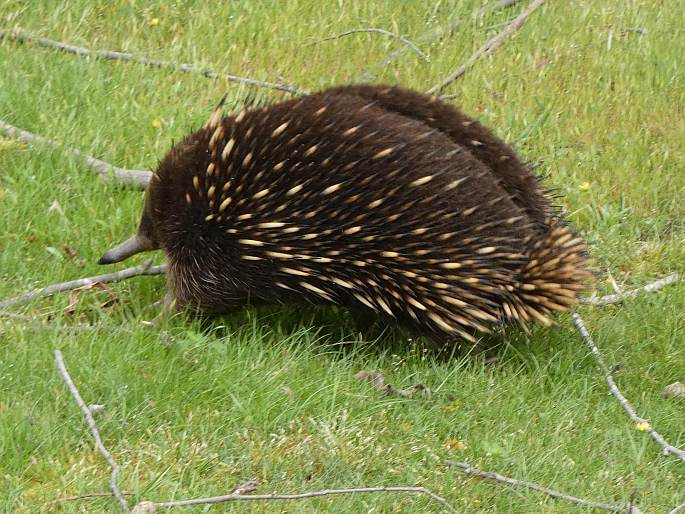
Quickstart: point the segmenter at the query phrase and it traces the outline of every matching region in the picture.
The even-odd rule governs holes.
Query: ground
[[[155,330],[145,326],[164,290],[164,277],[143,277],[112,285],[112,292],[95,289],[36,301],[0,312],[0,511],[118,512],[118,505],[110,498],[47,505],[58,497],[108,490],[109,473],[53,363],[52,350],[60,348],[86,402],[105,405],[97,417],[103,439],[120,466],[120,483],[132,503],[228,493],[234,485],[255,478],[262,492],[297,492],[336,487],[420,484],[447,498],[461,512],[574,512],[583,510],[539,495],[468,477],[444,463],[453,459],[599,501],[625,504],[632,498],[645,512],[664,512],[685,500],[685,465],[673,457],[664,457],[646,433],[637,430],[608,391],[602,374],[567,315],[556,316],[556,328],[508,332],[487,355],[469,351],[447,359],[401,334],[389,334],[373,345],[340,345],[356,337],[346,312],[287,308],[245,311],[209,322],[179,318]],[[672,272],[685,272],[685,19],[680,1],[580,2],[546,2],[505,45],[445,90],[462,109],[482,120],[539,167],[574,225],[590,240],[601,292],[610,292],[609,275],[622,287],[636,286]],[[120,50],[313,90],[358,79],[365,70],[371,79],[425,90],[439,82],[524,8],[526,2],[472,20],[483,1],[383,2],[296,0],[285,2],[137,2],[9,0],[0,5],[0,29],[18,26],[38,35],[99,49]],[[128,168],[153,168],[172,142],[202,123],[225,92],[236,103],[255,91],[239,84],[130,63],[88,60],[31,44],[0,40],[0,119]],[[65,151],[0,139],[0,299],[44,285],[102,272],[95,262],[101,253],[134,230],[142,204],[140,192],[105,184]],[[682,282],[614,306],[579,310],[627,397],[672,445],[685,447],[685,400],[661,398],[662,387],[685,378],[685,291]],[[358,495],[280,503],[226,504],[211,511],[362,512],[439,511],[427,498],[408,495]],[[396,388],[422,382],[434,391],[432,398],[385,396],[354,376],[361,370],[380,370]],[[321,39],[360,27],[380,27],[406,36],[431,58],[429,63],[394,39],[378,34],[356,34],[328,42]],[[460,19],[465,22],[437,43],[430,33]],[[259,88],[259,99],[279,99],[282,94]],[[387,66],[376,66],[395,49],[401,53]]]

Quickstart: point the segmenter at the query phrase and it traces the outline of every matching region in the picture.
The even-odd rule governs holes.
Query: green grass
[[[145,277],[112,286],[119,302],[102,308],[108,294],[94,290],[80,293],[75,313],[66,312],[69,294],[37,301],[10,311],[44,321],[35,323],[0,313],[0,511],[117,512],[114,499],[97,499],[46,507],[53,498],[108,489],[109,473],[53,364],[52,349],[60,348],[86,402],[107,406],[97,418],[104,441],[120,465],[121,488],[134,494],[130,502],[223,494],[236,484],[256,477],[262,492],[292,492],[334,487],[421,484],[446,497],[461,512],[581,512],[566,504],[469,478],[443,464],[450,458],[601,501],[626,503],[632,495],[644,512],[662,512],[685,499],[685,465],[663,455],[647,435],[635,429],[608,391],[600,371],[566,315],[553,330],[535,329],[530,337],[513,329],[501,342],[494,366],[473,355],[444,359],[396,335],[376,344],[342,349],[335,343],[352,338],[352,324],[335,310],[271,309],[245,312],[209,323],[178,319],[165,327],[165,336],[140,324],[155,315],[147,306],[163,296],[163,277]],[[598,268],[631,287],[673,271],[685,272],[685,19],[680,1],[583,2],[547,2],[505,45],[444,92],[457,94],[456,103],[494,128],[528,159],[538,161],[573,223],[589,237]],[[407,50],[375,79],[426,90],[459,65],[523,6],[492,14],[431,47],[423,34],[476,12],[479,1],[405,2],[321,2],[317,0],[223,2],[217,10],[206,2],[31,1],[5,1],[0,8],[3,29],[17,25],[46,37],[97,48],[123,50],[314,90],[357,78],[368,64],[375,64],[400,43],[374,33],[319,43],[323,37],[358,27],[381,27],[406,35],[431,56],[430,64]],[[29,44],[0,41],[0,118],[125,167],[153,167],[172,142],[203,122],[225,91],[236,102],[250,94],[245,86],[126,63],[86,60]],[[133,231],[141,208],[141,193],[105,185],[66,152],[0,138],[0,299],[43,285],[102,272],[95,262],[102,251]],[[685,291],[681,283],[615,306],[580,311],[610,365],[621,363],[615,377],[625,394],[671,443],[685,448],[684,402],[660,398],[661,388],[685,377]],[[374,512],[438,510],[425,497],[362,495],[289,503],[216,506],[211,511]],[[385,397],[353,377],[361,369],[382,371],[397,388],[420,382],[439,392],[430,400]],[[641,27],[646,34],[622,30]],[[70,258],[63,244],[78,254]]]

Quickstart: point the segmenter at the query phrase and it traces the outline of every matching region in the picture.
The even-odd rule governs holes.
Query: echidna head
[[[159,219],[160,203],[168,204],[167,194],[159,192],[159,186],[162,181],[159,177],[165,177],[164,183],[173,188],[178,177],[188,175],[193,176],[193,170],[198,167],[206,166],[205,160],[209,155],[207,148],[209,137],[220,121],[223,105],[226,97],[224,96],[215,109],[202,130],[190,134],[178,144],[173,146],[161,162],[146,190],[143,214],[136,234],[127,240],[106,252],[99,260],[98,264],[109,264],[119,262],[131,256],[141,252],[160,249],[160,234],[153,219]],[[153,218],[153,206],[156,202],[155,210],[157,217]],[[186,184],[180,183],[177,187],[183,188]]]
[[[109,264],[119,262],[131,256],[144,251],[154,250],[160,247],[156,236],[150,213],[151,205],[149,187],[145,194],[145,203],[142,217],[136,234],[127,240],[106,252],[99,260],[97,264]]]

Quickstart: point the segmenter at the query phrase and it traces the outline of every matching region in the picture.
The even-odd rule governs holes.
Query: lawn
[[[580,508],[535,493],[469,477],[444,463],[453,459],[593,500],[626,505],[631,499],[645,512],[664,512],[685,501],[685,463],[664,455],[647,433],[638,430],[609,393],[600,369],[567,314],[558,316],[554,329],[535,328],[530,335],[514,328],[495,340],[495,349],[444,356],[400,332],[384,333],[372,344],[340,344],[355,338],[353,322],[342,309],[252,308],[209,322],[179,316],[154,329],[142,323],[154,317],[164,290],[164,277],[147,277],[35,301],[0,311],[0,512],[119,512],[117,501],[108,497],[48,505],[59,497],[109,490],[109,467],[94,448],[84,420],[55,368],[52,351],[60,349],[86,403],[105,405],[96,417],[103,441],[120,466],[120,486],[131,503],[227,494],[235,485],[255,478],[261,492],[289,493],[356,486],[421,485],[446,498],[460,512],[584,512]],[[533,13],[521,30],[443,91],[468,113],[482,120],[538,167],[576,228],[588,238],[598,275],[598,293],[611,292],[610,276],[622,287],[634,287],[685,268],[685,15],[680,0],[549,2]],[[439,82],[524,9],[526,1],[473,18],[485,1],[383,2],[298,0],[233,2],[141,2],[5,0],[0,7],[0,30],[19,26],[36,35],[97,49],[119,50],[314,91],[335,84],[359,81],[362,74],[374,82],[397,83],[424,91]],[[86,59],[33,44],[0,39],[0,119],[126,168],[152,169],[175,140],[202,124],[224,93],[232,106],[250,97],[273,102],[288,94],[129,62]],[[0,137],[0,300],[45,285],[104,272],[96,263],[102,252],[134,231],[142,205],[141,192],[101,182],[84,164],[63,150]],[[685,399],[660,397],[664,386],[685,379],[685,288],[682,282],[611,306],[578,309],[626,396],[671,444],[685,448]],[[208,509],[214,512],[439,512],[438,505],[419,495],[382,494],[329,497],[291,502],[228,503]],[[420,382],[433,390],[433,396],[386,396],[354,376],[361,370],[379,371],[398,389]],[[430,58],[430,63],[395,39],[373,32],[322,41],[326,37],[362,27],[379,27],[405,36]],[[429,35],[458,21],[464,22],[439,41]],[[384,57],[398,49],[396,58],[384,66]]]

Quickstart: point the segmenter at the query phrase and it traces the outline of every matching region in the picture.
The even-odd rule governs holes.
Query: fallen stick
[[[277,493],[253,495],[237,494],[232,494],[221,496],[164,502],[150,502],[156,507],[164,508],[211,504],[233,501],[255,501],[278,500],[296,500],[335,495],[355,494],[366,493],[398,493],[421,494],[426,495],[434,501],[442,505],[445,510],[452,513],[457,513],[457,511],[446,499],[434,493],[425,487],[396,486],[380,487],[367,487],[336,489],[328,489],[303,493],[287,494],[277,494]]]
[[[483,45],[461,66],[440,83],[430,88],[426,93],[433,95],[442,91],[445,87],[458,79],[465,74],[468,69],[485,53],[491,53],[500,46],[506,38],[521,28],[526,21],[530,14],[542,4],[545,0],[533,0],[520,15],[509,24],[505,29],[489,40]]]
[[[599,306],[621,302],[626,299],[634,297],[643,292],[652,292],[660,289],[675,282],[679,279],[679,275],[676,272],[663,278],[650,283],[644,286],[614,294],[602,296],[600,297],[592,296],[582,300],[582,303]]]
[[[682,450],[669,444],[658,432],[656,432],[649,421],[639,416],[634,408],[618,388],[613,378],[611,371],[606,364],[598,348],[593,341],[581,318],[577,313],[573,313],[572,317],[577,328],[581,336],[590,349],[602,370],[611,393],[618,401],[631,420],[640,430],[647,431],[654,441],[662,447],[664,455],[672,454],[676,456],[683,462],[685,462],[685,452]]]
[[[326,41],[338,39],[354,34],[361,33],[376,33],[388,36],[396,39],[412,50],[426,61],[430,63],[430,58],[416,46],[413,42],[402,36],[386,30],[378,28],[361,28],[359,29],[352,29],[336,35],[323,38],[322,41]]]
[[[421,43],[431,46],[457,30],[464,24],[463,20],[459,19],[448,24],[447,27],[440,27],[425,34],[421,39]],[[380,63],[373,66],[367,66],[360,77],[360,81],[364,82],[374,79],[380,69],[386,66],[399,57],[402,52],[409,47],[404,46],[387,54]],[[478,19],[488,12],[505,8],[515,4],[521,0],[499,0],[491,4],[487,5],[481,8],[473,18]]]
[[[460,469],[469,475],[515,486],[519,486],[539,492],[556,499],[568,501],[586,507],[619,513],[623,513],[627,512],[625,507],[604,503],[591,501],[580,498],[545,487],[532,482],[525,481],[501,475],[497,473],[493,472],[482,471],[465,463],[449,460],[446,464]],[[641,512],[635,507],[630,507],[630,514],[638,514]]]
[[[12,305],[20,303],[26,303],[38,297],[47,297],[59,293],[98,283],[108,283],[121,281],[132,277],[146,275],[156,275],[165,273],[167,267],[165,264],[152,266],[152,261],[146,260],[143,264],[115,272],[93,276],[51,285],[40,289],[37,289],[23,295],[0,301],[0,310]]]
[[[56,364],[62,378],[74,399],[82,411],[94,440],[97,449],[105,459],[111,468],[111,473],[110,486],[113,494],[119,502],[124,513],[129,513],[130,511],[127,503],[117,484],[117,478],[118,468],[113,458],[102,442],[97,426],[90,410],[82,398],[67,370],[62,354],[59,350],[55,350],[54,355]]]
[[[84,47],[77,46],[34,35],[20,29],[0,31],[0,39],[5,38],[11,40],[34,43],[43,46],[57,49],[83,57],[92,57],[104,59],[136,62],[152,67],[196,73],[208,78],[217,78],[252,86],[277,90],[295,95],[306,93],[298,88],[229,74],[220,74],[213,71],[200,69],[193,65],[184,63],[180,64],[135,55],[131,53],[106,50],[94,50]]]
[[[103,177],[105,182],[109,182],[112,177],[121,184],[133,186],[139,189],[145,189],[153,173],[145,170],[124,169],[91,156],[73,147],[66,148],[74,155],[81,160],[98,175]],[[0,131],[10,136],[31,144],[36,143],[43,144],[55,147],[63,148],[65,146],[53,140],[21,129],[0,120]]]

